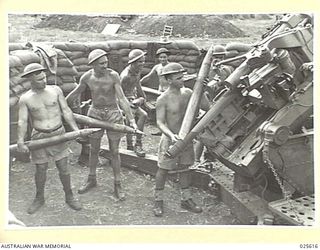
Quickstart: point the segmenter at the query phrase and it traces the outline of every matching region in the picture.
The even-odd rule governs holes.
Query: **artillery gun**
[[[260,223],[270,224],[275,223],[274,218],[295,225],[312,225],[314,221],[315,208],[314,203],[313,121],[313,34],[312,17],[303,14],[295,15],[290,14],[282,17],[243,58],[244,60],[224,82],[225,88],[214,98],[212,106],[185,136],[170,148],[167,152],[168,156],[174,157],[183,150],[185,145],[196,137],[204,143],[212,159],[219,161],[209,174],[211,179],[210,185],[212,189],[218,190],[223,200],[237,213],[239,218],[245,223],[251,224]],[[185,118],[195,115],[186,113]]]

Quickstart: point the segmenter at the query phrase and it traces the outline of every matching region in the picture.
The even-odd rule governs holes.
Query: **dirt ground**
[[[123,184],[127,195],[126,201],[120,202],[113,195],[113,176],[111,167],[107,162],[97,169],[98,187],[86,194],[79,195],[75,192],[87,178],[88,169],[79,165],[77,161],[81,149],[79,144],[75,142],[70,142],[71,153],[69,161],[72,178],[73,191],[83,204],[83,209],[77,212],[72,210],[65,204],[63,192],[57,170],[51,162],[49,166],[45,193],[46,203],[38,212],[29,216],[26,211],[34,197],[35,188],[33,176],[35,168],[31,163],[22,163],[18,161],[13,162],[9,176],[9,209],[29,227],[52,226],[125,225],[235,225],[240,224],[239,220],[232,215],[229,208],[221,202],[213,195],[199,189],[193,188],[194,198],[204,209],[202,214],[194,214],[180,209],[180,197],[177,183],[168,180],[166,187],[165,215],[161,218],[154,217],[152,212],[153,200],[154,178],[149,175],[145,175],[123,168],[122,173]],[[108,39],[143,40],[159,40],[157,34],[150,36],[133,32],[128,29],[115,37],[109,37],[95,31],[63,30],[53,27],[36,27],[43,20],[41,15],[9,15],[9,42],[26,42],[30,41],[37,42],[64,41],[100,41]],[[200,37],[187,38],[192,40],[201,48],[207,48],[213,43],[225,44],[231,41],[240,41],[250,43],[257,41],[262,34],[274,21],[270,18],[253,20],[247,19],[234,19],[227,21],[236,26],[239,30],[244,31],[244,35],[240,37],[218,37],[211,38],[203,33]],[[156,154],[156,147],[159,141],[159,137],[150,135],[158,131],[150,121],[145,128],[147,135],[144,139],[144,146],[148,154]],[[124,139],[120,147],[125,147]],[[106,145],[106,139],[102,143]]]

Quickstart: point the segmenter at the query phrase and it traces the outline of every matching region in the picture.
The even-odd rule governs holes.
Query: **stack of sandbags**
[[[25,66],[31,63],[39,63],[40,61],[39,57],[32,51],[28,50],[15,50],[10,52],[9,59],[9,87],[10,101],[10,105],[15,105],[18,101],[20,96],[25,92],[30,89],[30,81],[29,81],[25,78],[21,78],[20,76],[22,73]]]
[[[78,72],[78,77],[91,68],[88,64],[88,56],[91,51],[95,49],[103,49],[108,53],[109,67],[115,70],[119,73],[127,66],[129,52],[133,49],[140,49],[146,52],[146,63],[142,72],[142,75],[149,73],[153,66],[158,62],[156,59],[156,50],[162,47],[167,48],[170,52],[169,61],[181,63],[185,67],[189,74],[197,73],[198,69],[197,61],[200,55],[199,49],[192,41],[173,41],[169,43],[152,42],[142,41],[134,41],[112,40],[107,42],[75,43],[71,42],[67,43],[54,43],[53,46],[63,51],[72,62]]]
[[[76,78],[79,74],[76,68],[73,63],[61,49],[56,48],[57,58],[57,68],[56,75],[52,75],[48,78],[48,82],[49,84],[55,77],[55,84],[59,86],[62,90],[65,96],[69,93],[77,86],[77,82]],[[51,76],[53,79],[50,79]]]
[[[87,57],[90,51],[88,47],[83,43],[78,43],[72,42],[64,43],[53,43],[53,47],[61,51],[58,55],[58,65],[57,76],[64,78],[63,82],[71,81],[71,77],[78,78],[85,72],[91,68],[87,65],[88,61]],[[72,63],[72,68],[71,66]]]

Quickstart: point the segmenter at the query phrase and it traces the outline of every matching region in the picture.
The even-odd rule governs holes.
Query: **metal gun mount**
[[[267,213],[272,213],[290,223],[300,225],[311,225],[314,220],[314,173],[313,150],[313,72],[300,71],[304,64],[313,62],[313,28],[311,24],[311,18],[305,15],[285,15],[249,52],[240,58],[227,59],[218,63],[222,64],[232,60],[245,59],[224,82],[228,88],[214,99],[212,107],[185,136],[168,150],[167,155],[172,157],[176,156],[196,137],[204,143],[211,158],[218,160],[222,165],[218,172],[214,171],[209,174],[213,182],[218,183],[226,202],[233,208],[235,200],[240,202],[241,197],[246,197],[247,203],[253,196],[258,208],[253,209],[257,219],[252,221],[258,222]],[[186,116],[193,115],[186,112]],[[302,201],[306,202],[303,206]]]

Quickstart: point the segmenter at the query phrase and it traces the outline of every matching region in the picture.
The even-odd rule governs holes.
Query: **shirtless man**
[[[72,112],[68,106],[60,88],[56,86],[46,86],[46,80],[45,69],[39,63],[31,63],[25,67],[22,77],[28,78],[31,83],[31,89],[22,95],[19,101],[18,141],[17,142],[19,151],[25,153],[30,152],[24,141],[27,130],[28,119],[31,120],[33,128],[31,139],[34,140],[65,134],[65,130],[62,124],[62,115],[65,120],[72,130],[79,130],[75,121]],[[82,208],[80,203],[74,197],[71,188],[70,173],[68,169],[68,157],[69,151],[66,143],[59,143],[59,144],[36,150],[31,151],[31,158],[36,167],[35,177],[36,191],[36,196],[33,202],[27,211],[30,215],[34,213],[45,203],[44,194],[44,190],[46,179],[46,172],[48,167],[49,155],[53,158],[58,169],[60,178],[65,194],[65,201],[73,210],[79,210]]]
[[[160,141],[158,153],[158,170],[156,174],[155,197],[155,205],[153,211],[156,216],[163,216],[163,195],[165,183],[168,171],[180,173],[181,201],[181,207],[195,213],[202,213],[202,208],[195,204],[191,197],[191,192],[189,188],[190,184],[190,173],[188,169],[194,162],[194,155],[193,144],[188,145],[182,153],[177,157],[173,159],[169,158],[165,155],[170,146],[176,142],[179,139],[178,134],[181,127],[191,94],[192,94],[192,90],[184,87],[183,74],[185,70],[179,63],[170,63],[163,68],[162,75],[166,77],[169,85],[168,89],[157,98],[156,108],[157,124],[159,128],[163,133]],[[207,110],[209,109],[209,103],[206,98],[202,98],[201,103],[202,109]]]
[[[96,119],[103,120],[119,124],[123,124],[123,117],[118,106],[118,102],[125,113],[131,126],[136,129],[137,127],[130,109],[130,105],[123,93],[120,83],[120,78],[118,73],[108,67],[108,62],[107,53],[103,50],[99,49],[95,49],[88,55],[89,64],[93,67],[81,76],[79,85],[67,96],[67,101],[72,103],[77,98],[89,87],[92,99],[92,104],[88,111],[88,116]],[[89,175],[86,182],[78,191],[79,195],[85,193],[97,185],[96,176],[96,170],[101,141],[103,135],[105,130],[101,129],[100,131],[89,136],[90,147],[89,164]],[[121,137],[125,135],[122,133],[111,131],[106,131],[108,136],[109,146],[112,155],[111,164],[113,169],[114,179],[114,193],[117,198],[121,200],[125,200],[125,195],[121,188],[120,179],[120,164],[119,145]]]
[[[129,58],[128,65],[121,73],[120,76],[121,86],[123,90],[124,94],[130,103],[131,110],[136,120],[137,126],[140,131],[143,131],[144,127],[147,117],[147,112],[140,107],[146,100],[146,96],[144,92],[141,87],[140,80],[140,75],[142,70],[145,63],[145,55],[146,53],[139,49],[135,49],[130,52],[128,58]],[[145,157],[145,152],[142,146],[142,135],[136,135],[135,137],[136,139],[135,146],[133,146],[133,135],[127,133],[127,150],[134,150],[138,157]]]
[[[156,55],[157,56],[160,63],[155,65],[148,74],[143,77],[140,81],[141,85],[143,85],[150,80],[151,77],[155,75],[157,76],[159,81],[159,85],[158,90],[162,92],[164,92],[169,86],[164,76],[161,75],[164,66],[165,66],[169,63],[168,58],[169,52],[170,51],[165,48],[161,48],[157,50]]]

